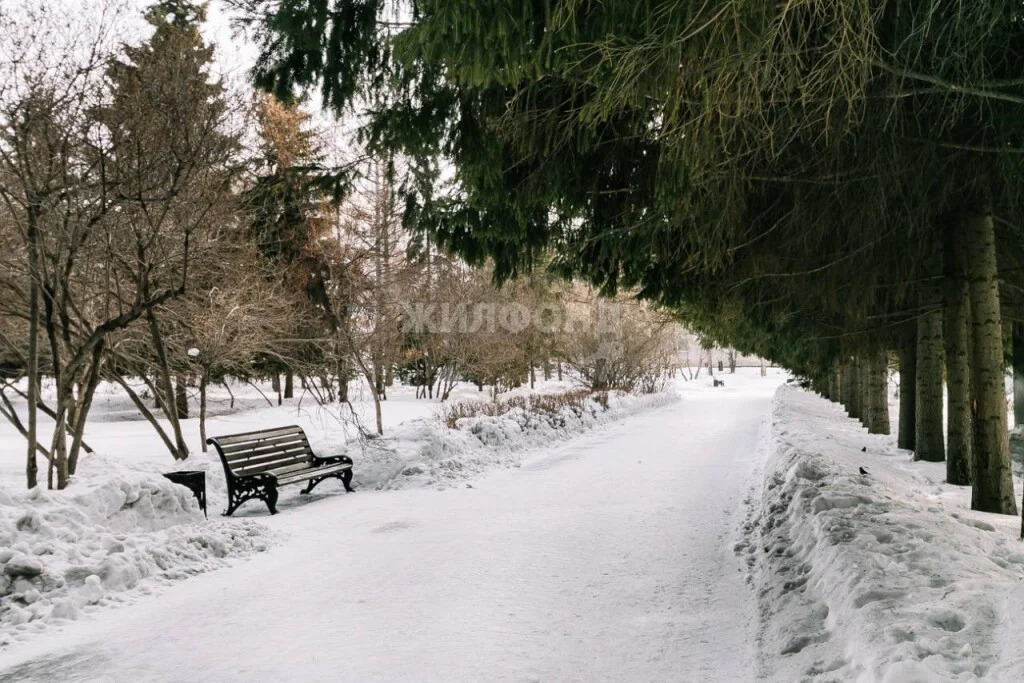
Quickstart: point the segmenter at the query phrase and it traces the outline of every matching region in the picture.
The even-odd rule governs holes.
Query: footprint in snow
[[[928,621],[934,625],[948,632],[959,632],[967,625],[962,615],[951,610],[942,610],[934,613],[928,617]]]

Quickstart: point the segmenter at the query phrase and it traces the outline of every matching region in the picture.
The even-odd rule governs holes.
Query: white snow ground
[[[611,425],[561,446],[521,457],[521,467],[451,486],[324,496],[259,521],[287,538],[247,561],[193,578],[122,608],[104,611],[0,651],[0,681],[530,681],[744,681],[755,676],[756,610],[734,547],[743,504],[760,459],[758,432],[779,378],[729,377],[725,389],[703,390],[704,380],[684,386],[684,394],[701,394]]]
[[[762,614],[760,677],[774,681],[925,683],[984,680],[998,683],[1024,681],[1024,552],[1019,518],[969,511],[970,488],[944,485],[945,463],[912,462],[911,453],[895,448],[895,437],[869,435],[857,421],[847,418],[841,407],[809,393],[784,386],[774,402],[764,481],[747,527],[748,537],[737,548],[746,556]]]
[[[267,549],[274,541],[274,533],[265,525],[241,517],[267,518],[266,506],[256,501],[244,505],[233,520],[223,520],[215,513],[227,505],[223,472],[216,455],[196,453],[176,467],[159,449],[138,448],[134,440],[144,441],[135,423],[121,419],[99,420],[88,436],[111,450],[84,457],[68,491],[23,490],[20,472],[0,476],[0,649],[47,630],[51,625],[77,619],[114,604],[124,604],[178,581]],[[437,403],[395,400],[387,402],[388,430],[386,437],[346,443],[346,424],[335,420],[311,420],[310,415],[287,406],[242,411],[214,418],[211,433],[223,433],[304,421],[321,454],[350,450],[356,459],[355,485],[363,490],[455,486],[494,469],[516,467],[531,449],[566,441],[599,426],[677,399],[672,392],[645,396],[610,394],[605,404],[589,399],[574,408],[564,407],[557,413],[530,412],[518,409],[498,417],[461,418],[458,429],[448,429],[436,415],[399,421],[395,417],[437,410]],[[159,473],[178,468],[204,470],[207,474],[208,507],[215,515],[206,522],[188,490],[173,485]],[[341,483],[331,480],[309,496],[300,496],[297,486],[283,488],[279,506],[284,511],[339,494]],[[9,434],[12,460],[20,460],[20,436]],[[112,443],[121,431],[133,435],[121,443]],[[109,409],[99,416],[111,418],[120,412]],[[156,434],[149,432],[149,448],[155,447]]]

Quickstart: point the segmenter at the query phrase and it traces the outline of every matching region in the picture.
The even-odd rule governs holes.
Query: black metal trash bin
[[[207,513],[206,494],[206,472],[199,470],[193,470],[191,471],[181,471],[166,473],[163,475],[174,483],[182,485],[189,489],[196,498],[204,514],[204,517],[208,517]]]

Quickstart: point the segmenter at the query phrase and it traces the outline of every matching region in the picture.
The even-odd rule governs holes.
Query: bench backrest
[[[301,427],[295,425],[279,428],[208,438],[207,443],[215,446],[221,458],[227,476],[247,476],[267,472],[279,472],[285,469],[289,470],[313,461],[314,457],[307,438]]]

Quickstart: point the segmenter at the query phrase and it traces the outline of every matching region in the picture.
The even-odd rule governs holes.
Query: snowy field
[[[1020,540],[1020,518],[969,511],[970,488],[944,485],[945,463],[912,462],[911,453],[895,448],[895,437],[870,435],[836,405],[814,395],[786,387],[774,402],[763,489],[757,493],[745,540],[738,547],[749,563],[764,623],[760,639],[764,654],[760,674],[770,681],[882,681],[886,683],[930,683],[983,680],[997,682],[1024,681],[1024,544]]]

